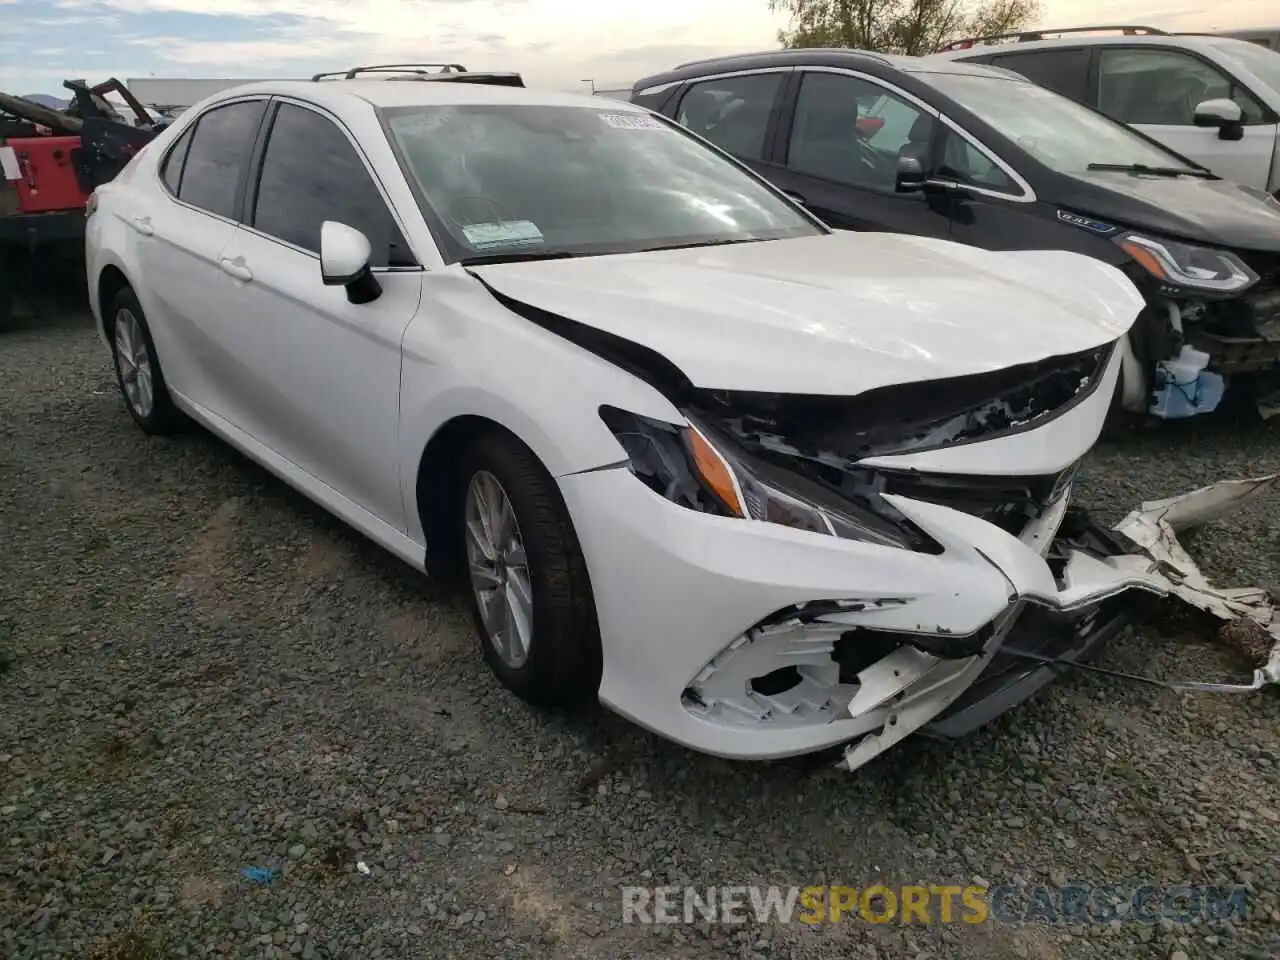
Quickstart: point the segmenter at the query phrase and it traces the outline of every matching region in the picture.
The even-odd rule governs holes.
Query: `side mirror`
[[[365,304],[376,300],[381,295],[381,286],[371,270],[370,264],[372,253],[370,241],[362,232],[340,222],[324,221],[321,227],[320,250],[322,281],[326,286],[342,286],[346,288],[348,299],[352,304]]]
[[[1219,132],[1219,138],[1225,140],[1241,140],[1244,134],[1242,121],[1243,115],[1240,106],[1230,99],[1221,98],[1203,101],[1195,107],[1193,115],[1194,126],[1217,128]]]
[[[917,157],[909,155],[899,156],[895,184],[896,191],[902,193],[919,191],[924,188],[926,181],[923,162]]]

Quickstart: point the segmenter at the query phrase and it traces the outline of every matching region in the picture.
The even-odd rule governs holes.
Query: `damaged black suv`
[[[1136,131],[1007,70],[972,64],[843,50],[801,49],[699,61],[637,82],[631,100],[668,115],[762,174],[835,228],[928,235],[997,250],[1065,249],[1095,257],[1122,268],[1144,294],[1148,306],[1130,334],[1116,408],[1174,418],[1210,412],[1221,402],[1228,380],[1234,397],[1262,401],[1280,385],[1280,201],[1226,181]]]

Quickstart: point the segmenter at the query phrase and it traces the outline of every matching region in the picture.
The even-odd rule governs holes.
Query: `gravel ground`
[[[149,441],[128,420],[86,316],[73,311],[0,337],[0,956],[134,959],[189,956],[412,957],[1016,957],[1020,958],[1267,957],[1280,945],[1280,700],[1272,692],[1234,699],[1187,696],[1079,673],[959,745],[910,741],[853,777],[812,762],[743,765],[697,756],[607,716],[572,720],[537,714],[500,689],[483,666],[460,597],[438,590],[205,433]],[[620,924],[619,884],[868,883],[879,877],[894,883],[1247,883],[1252,894],[1248,922],[1186,926],[839,926],[647,927]],[[1113,519],[1142,499],[1170,495],[1219,478],[1280,470],[1280,425],[1232,429],[1198,423],[1139,435],[1095,453],[1080,499]],[[1114,645],[1104,664],[1169,677],[1244,675],[1240,662],[1192,619],[1172,617]],[[1196,545],[1208,571],[1243,584],[1280,585],[1280,496],[1204,530]],[[256,886],[240,873],[253,866],[276,868],[274,883]]]

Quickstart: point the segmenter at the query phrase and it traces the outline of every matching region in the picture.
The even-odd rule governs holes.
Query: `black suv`
[[[1117,400],[1127,410],[1182,416],[1211,411],[1222,393],[1200,389],[1206,376],[1174,384],[1175,360],[1185,345],[1210,355],[1208,370],[1241,381],[1232,392],[1270,391],[1280,367],[1280,202],[1230,183],[1104,115],[1003,69],[951,61],[891,56],[848,50],[800,49],[693,62],[636,83],[631,100],[671,117],[766,177],[835,228],[931,235],[995,250],[1066,249],[1095,257],[1124,269],[1149,302],[1132,334]]]

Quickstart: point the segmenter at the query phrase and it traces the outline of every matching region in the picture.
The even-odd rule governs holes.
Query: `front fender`
[[[598,415],[600,405],[610,405],[667,422],[686,422],[675,406],[654,387],[603,358],[505,309],[473,278],[430,277],[425,302],[433,305],[407,329],[402,354],[400,429],[400,478],[411,537],[422,533],[414,496],[420,462],[429,442],[451,421],[464,416],[480,417],[498,424],[526,443],[550,474],[556,478],[622,461],[626,453]]]

